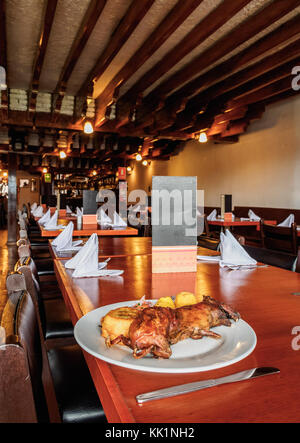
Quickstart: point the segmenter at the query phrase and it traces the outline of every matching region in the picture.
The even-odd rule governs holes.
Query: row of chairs
[[[246,244],[245,237],[235,234],[235,236],[252,258],[260,262],[270,265],[297,272],[300,272],[300,251],[298,243],[297,226],[294,222],[291,227],[280,227],[264,223],[264,220],[260,220],[260,246],[251,246]],[[220,232],[210,230],[206,215],[204,218],[204,233],[198,237],[198,245],[215,250],[219,250],[220,238]]]
[[[1,324],[6,334],[6,339],[0,346],[0,391],[5,394],[0,396],[0,422],[79,423],[107,423],[104,411],[93,383],[82,351],[75,341],[72,322],[66,309],[60,290],[51,275],[39,274],[35,260],[31,254],[31,245],[29,239],[22,237],[17,241],[19,258],[13,271],[7,277],[6,283],[8,300],[3,312]]]

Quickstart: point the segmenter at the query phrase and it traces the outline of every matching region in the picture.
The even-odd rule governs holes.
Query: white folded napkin
[[[256,267],[257,263],[245,250],[227,228],[224,235],[223,231],[220,234],[220,241],[221,239],[220,247],[221,255],[220,266],[223,267],[227,266],[230,267],[238,267],[242,266],[247,267]]]
[[[221,256],[207,256],[197,255],[197,260],[206,261],[215,262],[219,262],[221,258],[219,257]]]
[[[35,209],[32,213],[33,216],[36,217],[42,217],[43,215],[43,208],[44,207],[40,206],[39,207]]]
[[[114,215],[114,227],[126,227],[127,225],[124,221],[115,210]]]
[[[207,216],[207,220],[212,221],[217,220],[217,210],[215,209]]]
[[[50,219],[44,226],[45,230],[52,230],[61,229],[65,229],[66,226],[62,225],[57,225],[58,215],[58,210],[56,210],[54,214]]]
[[[97,222],[101,225],[112,225],[112,220],[107,215],[100,207],[97,211]]]
[[[51,217],[51,211],[49,208],[48,210],[38,221],[38,222],[40,225],[44,225],[48,222],[50,221]]]
[[[73,240],[72,236],[73,234],[74,226],[73,222],[70,222],[64,230],[64,231],[60,233],[52,243],[52,247],[53,245],[55,247],[57,251],[78,251],[82,248],[78,245],[82,244],[82,240],[79,240],[74,242],[71,240]]]
[[[249,209],[248,214],[249,219],[252,221],[259,221],[262,219],[254,213],[251,209]]]
[[[32,213],[36,210],[38,206],[37,203],[33,203],[31,206],[31,213]]]
[[[77,206],[76,208],[76,215],[78,216],[82,216],[83,215],[83,211],[81,211]]]
[[[124,271],[114,270],[103,270],[107,265],[108,260],[104,262],[98,263],[98,236],[94,232],[91,236],[87,242],[75,256],[64,264],[67,269],[74,269],[72,277],[76,278],[89,277],[114,276],[122,275]]]
[[[72,212],[72,211],[68,205],[66,205],[66,212],[67,214],[71,214]]]
[[[277,225],[277,226],[282,227],[291,227],[294,222],[295,222],[295,218],[294,214],[290,214],[283,222]]]

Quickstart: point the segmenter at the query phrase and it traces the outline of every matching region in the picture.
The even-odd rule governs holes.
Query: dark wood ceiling
[[[39,168],[46,157],[65,149],[68,153],[68,160],[63,166],[64,170],[72,170],[76,162],[69,160],[76,156],[79,166],[86,160],[85,169],[92,167],[107,173],[134,156],[139,149],[147,159],[166,159],[179,152],[184,141],[197,137],[203,131],[217,143],[236,142],[254,120],[262,117],[267,105],[300,93],[292,89],[292,68],[300,64],[300,0],[71,0],[0,0],[0,65],[6,68],[8,89],[1,92],[0,129],[0,150],[2,154],[10,150],[18,151],[22,167],[24,155],[40,157]],[[96,132],[93,137],[82,136],[83,121],[87,118],[93,121]]]

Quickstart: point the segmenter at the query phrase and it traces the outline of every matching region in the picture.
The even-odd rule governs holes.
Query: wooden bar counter
[[[300,418],[300,386],[299,379],[300,345],[300,274],[269,266],[250,270],[227,270],[212,262],[198,262],[197,273],[152,275],[150,254],[113,257],[109,263],[109,269],[124,269],[124,274],[119,278],[90,278],[72,279],[72,272],[64,268],[64,260],[54,260],[57,278],[74,325],[82,316],[99,307],[118,302],[133,300],[138,300],[145,295],[148,299],[174,295],[183,290],[191,291],[198,294],[209,295],[220,301],[231,305],[254,330],[257,336],[257,345],[253,352],[247,357],[239,362],[221,369],[188,374],[167,374],[137,371],[109,364],[84,352],[89,368],[109,422],[114,423],[130,423],[134,422],[149,423],[252,422],[298,422]],[[215,387],[204,390],[167,399],[158,400],[138,405],[135,398],[139,394],[184,383],[225,376],[240,371],[262,366],[278,367],[281,373],[257,379]],[[204,251],[204,255],[212,255],[212,251]],[[299,339],[297,345],[297,330]]]

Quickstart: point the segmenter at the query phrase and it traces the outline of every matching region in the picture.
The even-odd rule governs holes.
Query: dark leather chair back
[[[267,264],[273,266],[279,267],[287,270],[299,272],[299,264],[297,255],[274,251],[263,248],[249,246],[245,245],[244,248],[249,255],[253,258],[259,262]]]
[[[285,252],[297,255],[298,246],[297,243],[297,227],[294,222],[291,227],[280,227],[266,224],[263,222],[261,222],[261,229],[262,243],[263,247],[274,251]]]
[[[36,269],[35,264],[31,257],[23,257],[18,260],[15,266],[15,271],[24,275],[26,284],[26,288],[32,299],[34,304],[37,311],[37,319],[40,327],[41,337],[45,337],[46,329],[46,317],[45,310],[42,298],[40,292],[40,286]]]
[[[35,308],[32,299],[25,288],[25,277],[19,273],[11,273],[7,278],[8,300],[2,315],[1,326],[6,330],[6,344],[0,347],[0,383],[1,387],[0,406],[0,422],[15,422],[22,423],[35,422],[39,421],[42,415],[46,414],[46,406],[41,376],[42,372],[42,352]]]

